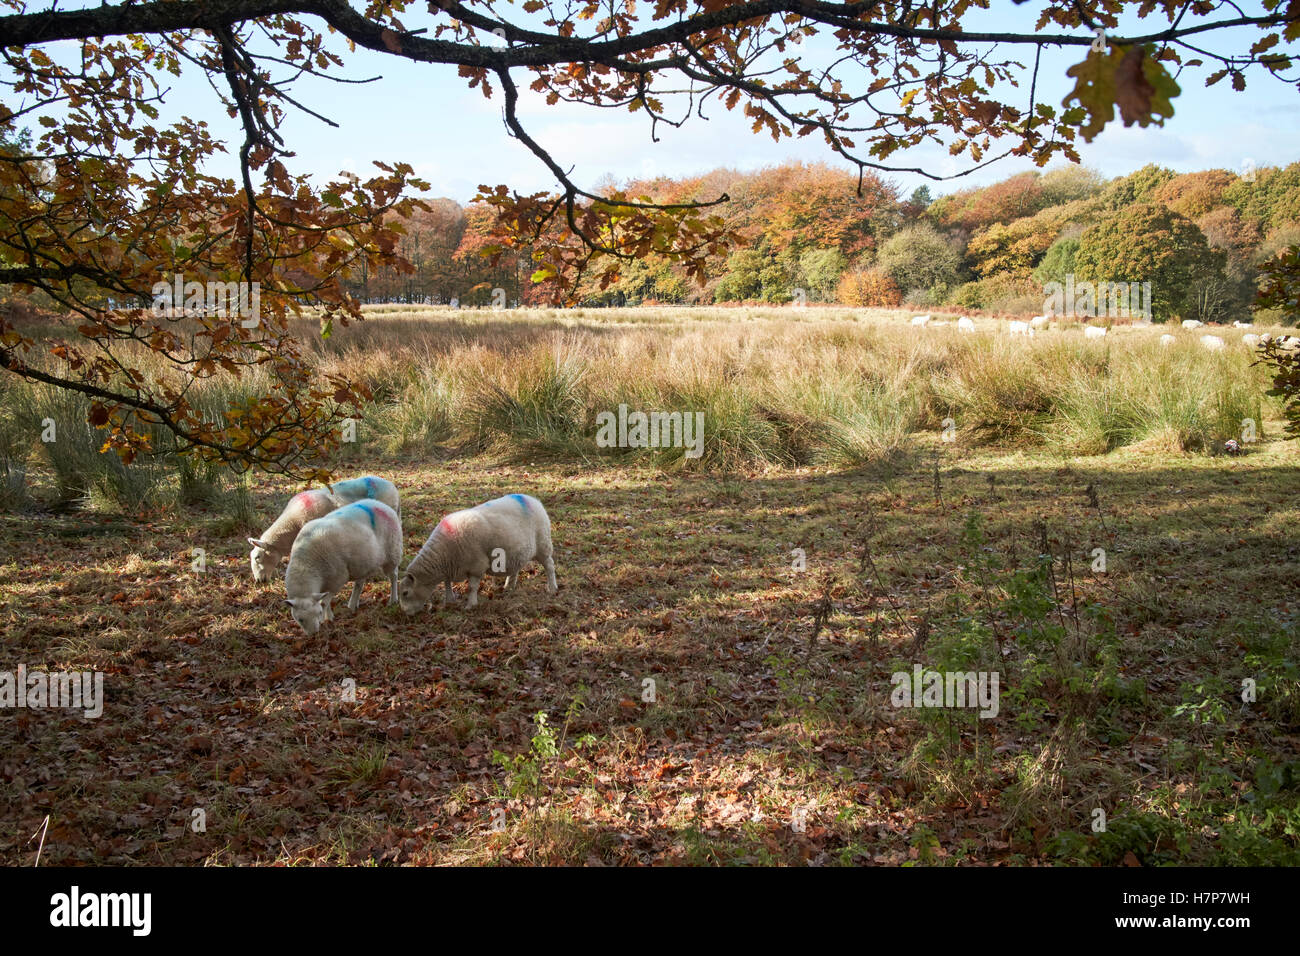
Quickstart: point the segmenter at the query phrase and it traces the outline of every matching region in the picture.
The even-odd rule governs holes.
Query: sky
[[[342,85],[311,78],[294,87],[293,96],[340,124],[336,130],[305,114],[291,114],[281,131],[296,154],[289,167],[325,179],[345,168],[367,176],[373,159],[409,162],[431,186],[430,194],[468,202],[481,184],[506,183],[523,192],[554,189],[555,183],[542,164],[504,130],[499,89],[491,100],[468,88],[453,67],[421,64],[362,50],[348,57],[349,77],[380,76],[374,83]],[[657,175],[681,178],[724,166],[749,171],[791,160],[822,161],[845,166],[816,135],[777,143],[769,135],[751,133],[748,121],[715,103],[707,123],[693,117],[682,129],[660,127],[660,142],[654,143],[643,115],[564,104],[548,107],[538,94],[523,91],[520,116],[526,127],[587,188],[609,176],[621,180]],[[1180,171],[1288,164],[1300,158],[1300,91],[1257,72],[1250,75],[1247,91],[1235,93],[1227,81],[1205,89],[1203,70],[1180,77],[1181,95],[1174,100],[1175,114],[1162,127],[1126,128],[1117,119],[1090,144],[1078,143],[1083,163],[1112,178],[1153,162]],[[177,82],[168,99],[170,108],[208,121],[235,144],[240,137],[201,78],[187,75]],[[1009,159],[964,178],[936,183],[912,174],[884,174],[906,193],[925,182],[935,195],[999,180],[1034,167],[1030,161]],[[1065,71],[1084,56],[1082,47],[1044,51],[1038,99],[1057,105],[1074,84]],[[965,23],[966,29],[1030,31],[1042,3],[991,0],[994,8]],[[918,166],[946,176],[965,168],[940,147],[920,147],[891,157],[899,165]],[[1258,34],[1240,30],[1215,42],[1215,50],[1241,53]],[[211,171],[234,176],[231,155],[214,159]],[[1163,21],[1135,21],[1135,32],[1151,32]],[[407,28],[422,26],[431,18],[417,14],[406,19]],[[1026,102],[1024,90],[1005,90],[1015,105]],[[814,59],[825,51],[814,46],[803,54]],[[1026,47],[1013,55],[1028,60],[1033,52]]]

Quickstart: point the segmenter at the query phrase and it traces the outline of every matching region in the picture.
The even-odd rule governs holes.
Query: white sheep
[[[1027,322],[1019,321],[1010,321],[1008,325],[1008,331],[1009,335],[1032,335],[1033,331]]]
[[[1255,348],[1260,344],[1261,340],[1260,336],[1255,334],[1246,334],[1241,337],[1242,344],[1249,348]]]
[[[1271,333],[1264,332],[1260,334],[1259,338],[1261,344],[1266,344],[1272,341],[1273,337]]]
[[[1105,336],[1109,330],[1105,327],[1101,326],[1084,326],[1084,332],[1085,338],[1100,338]]]
[[[295,539],[303,525],[340,507],[358,500],[375,499],[389,506],[400,516],[400,497],[396,486],[386,479],[371,475],[337,482],[329,489],[313,489],[294,496],[273,524],[258,538],[247,538],[251,546],[250,563],[254,580],[259,583],[268,579],[281,560],[288,556]]]
[[[1202,327],[1203,323],[1197,320],[1187,319],[1189,320],[1183,320],[1181,324],[1184,329],[1193,329]]]
[[[932,317],[929,313],[924,315],[913,316],[910,323],[913,326],[924,327],[930,322]]]
[[[1232,323],[1233,328],[1249,328],[1253,327],[1253,323],[1237,320]]]
[[[521,569],[535,559],[541,561],[547,576],[547,592],[553,594],[557,591],[549,517],[541,502],[529,495],[513,494],[444,516],[409,565],[398,587],[400,603],[406,614],[415,614],[426,606],[437,583],[444,583],[442,603],[454,600],[451,583],[467,578],[469,583],[467,608],[476,607],[480,579],[489,571],[506,574],[505,589],[516,586]]]
[[[959,331],[965,333],[974,332],[976,327],[973,321],[967,317],[962,317],[957,320],[957,327]]]
[[[394,510],[382,502],[367,500],[352,503],[307,523],[298,535],[291,550],[285,582],[288,603],[295,621],[308,635],[317,633],[322,622],[334,620],[331,604],[334,596],[350,581],[355,583],[347,606],[354,611],[358,608],[364,582],[381,574],[391,582],[389,605],[397,602],[397,579],[402,553],[403,540],[400,519]]]
[[[1163,346],[1173,345],[1176,340],[1174,335],[1166,333],[1161,335],[1160,340],[1160,344]]]
[[[367,476],[336,482],[329,488],[340,506],[357,501],[372,499],[380,501],[390,507],[400,517],[401,513],[400,496],[396,487],[391,481],[374,475]]]
[[[1050,320],[1047,315],[1039,315],[1031,318],[1029,321],[1031,328],[1038,330],[1048,327]]]
[[[1207,334],[1200,337],[1200,341],[1201,345],[1206,348],[1212,350],[1218,350],[1223,349],[1225,344],[1223,339],[1214,335]]]
[[[254,580],[259,583],[267,580],[283,558],[287,557],[297,536],[304,525],[333,511],[338,507],[338,501],[325,489],[312,489],[293,496],[276,520],[257,538],[246,538],[251,546],[250,563]]]
[[[1275,340],[1281,349],[1288,351],[1294,351],[1300,348],[1300,337],[1288,335],[1275,336]]]

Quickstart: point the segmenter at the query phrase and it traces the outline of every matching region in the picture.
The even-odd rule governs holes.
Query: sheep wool
[[[389,604],[397,602],[397,579],[402,553],[402,533],[400,519],[392,508],[380,501],[367,500],[347,505],[306,524],[298,535],[292,548],[285,580],[287,600],[295,620],[307,634],[315,634],[323,621],[333,620],[331,600],[350,581],[355,583],[347,606],[354,612],[358,607],[365,580],[383,575],[391,582]]]
[[[302,527],[310,521],[327,515],[338,507],[338,501],[325,489],[313,489],[294,495],[272,525],[264,531],[260,538],[246,538],[251,547],[250,563],[254,580],[259,583],[267,580],[280,561],[288,555]]]
[[[413,614],[426,607],[436,583],[443,582],[443,603],[454,600],[451,583],[464,579],[469,581],[468,608],[476,607],[480,579],[488,572],[505,574],[505,590],[517,586],[520,570],[534,560],[540,561],[546,572],[548,593],[553,594],[557,591],[549,515],[539,500],[529,495],[511,494],[473,507],[446,515],[435,528],[408,567],[399,585],[400,602],[405,613]]]
[[[339,505],[372,499],[377,500],[387,505],[400,517],[401,513],[400,498],[397,488],[391,481],[374,475],[367,476],[336,482],[329,488]]]

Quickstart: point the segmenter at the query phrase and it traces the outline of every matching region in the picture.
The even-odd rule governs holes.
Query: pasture
[[[239,478],[167,455],[124,468],[76,428],[76,400],[10,381],[0,386],[0,624],[7,668],[104,672],[104,715],[23,709],[0,721],[0,860],[29,863],[48,815],[41,863],[658,864],[1294,864],[1300,861],[1300,676],[1297,640],[1300,460],[1238,329],[1118,328],[1088,340],[1075,322],[1013,339],[999,320],[911,328],[908,312],[808,308],[459,311],[389,306],[309,347],[322,370],[345,368],[371,385],[375,399],[337,473],[385,475],[401,488],[406,564],[444,513],[514,491],[539,497],[552,516],[559,593],[548,597],[535,564],[512,594],[489,578],[478,609],[455,605],[405,617],[380,581],[312,638],[299,633],[285,608],[283,576],[254,585],[244,540],[269,524],[297,486],[261,475]],[[891,675],[915,668],[1000,673],[1000,712],[893,706]],[[595,415],[619,408],[704,413],[702,451],[597,447]],[[1254,432],[1239,456],[1222,453],[1248,419]],[[45,418],[65,426],[66,441],[39,441]],[[1210,330],[1227,344],[1212,351],[1198,341]]]

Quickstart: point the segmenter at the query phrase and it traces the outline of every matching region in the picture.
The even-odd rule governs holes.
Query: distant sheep
[[[1197,320],[1192,320],[1183,320],[1181,324],[1184,329],[1193,329],[1201,327],[1205,324]]]
[[[1207,334],[1201,336],[1200,341],[1201,345],[1206,348],[1212,350],[1219,350],[1224,348],[1225,344],[1223,339],[1214,335]]]
[[[973,332],[976,330],[974,322],[968,317],[960,317],[956,323],[959,331],[964,333]]]
[[[1050,320],[1047,315],[1039,315],[1029,319],[1030,327],[1036,330],[1040,330],[1048,327]]]
[[[1160,344],[1163,346],[1168,346],[1173,344],[1176,340],[1174,335],[1165,333],[1160,336]]]
[[[930,314],[913,316],[910,323],[912,326],[923,327],[927,325],[931,320],[932,317]]]
[[[1250,322],[1245,322],[1237,320],[1232,323],[1233,328],[1250,328],[1254,325]]]
[[[1281,349],[1288,351],[1292,351],[1300,349],[1300,337],[1285,335],[1275,337],[1275,340]]]
[[[1108,328],[1101,326],[1084,326],[1084,333],[1085,337],[1090,339],[1103,337],[1107,334]]]
[[[1249,348],[1255,348],[1260,344],[1261,340],[1260,335],[1250,334],[1246,334],[1241,337],[1242,344]]]
[[[1010,321],[1008,324],[1008,335],[1032,335],[1033,331],[1028,323],[1023,321]]]
[[[389,605],[397,602],[397,580],[403,541],[400,519],[392,508],[379,501],[368,500],[353,503],[307,523],[298,535],[292,548],[285,580],[287,599],[294,619],[306,634],[316,634],[323,621],[333,621],[331,605],[334,596],[350,581],[355,582],[347,607],[357,610],[365,581],[381,574],[391,582]]]
[[[547,593],[554,594],[557,588],[553,558],[550,520],[541,502],[532,496],[512,494],[444,516],[409,565],[398,587],[399,601],[406,614],[415,614],[426,606],[435,586],[440,582],[444,584],[443,603],[454,600],[451,583],[469,578],[468,609],[477,606],[480,580],[489,571],[505,574],[505,590],[516,586],[521,569],[536,558],[547,572]]]

